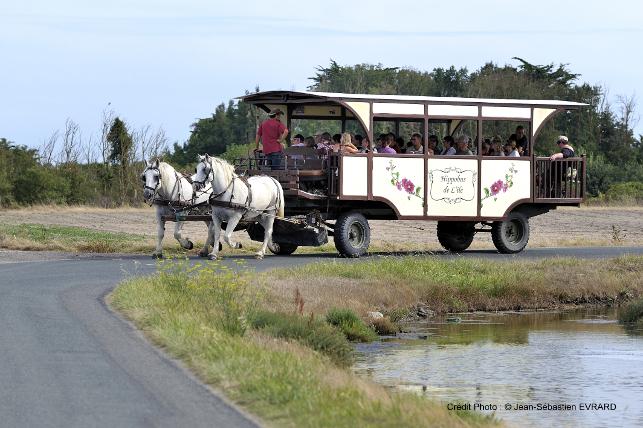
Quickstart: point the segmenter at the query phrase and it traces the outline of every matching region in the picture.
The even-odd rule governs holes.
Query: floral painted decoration
[[[484,195],[481,199],[481,202],[486,199],[491,198],[496,201],[500,193],[506,193],[508,189],[513,186],[513,178],[514,174],[518,172],[516,168],[513,162],[505,174],[505,180],[499,179],[491,184],[491,186],[483,188]]]
[[[410,179],[406,178],[400,179],[400,173],[397,171],[395,171],[396,167],[391,159],[389,163],[389,166],[385,169],[390,172],[391,178],[390,180],[392,185],[394,185],[399,191],[403,191],[407,193],[408,200],[410,200],[412,196],[416,197],[423,201],[424,199],[421,193],[422,189],[422,186],[416,186]]]

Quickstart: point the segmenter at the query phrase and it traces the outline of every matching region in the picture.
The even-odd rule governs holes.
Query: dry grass
[[[332,307],[348,308],[365,317],[367,311],[377,310],[386,313],[402,308],[409,308],[422,303],[437,312],[484,310],[515,310],[557,308],[565,305],[612,304],[643,294],[643,256],[626,256],[600,262],[565,258],[536,261],[496,261],[469,259],[448,260],[427,256],[398,258],[382,259],[351,264],[332,262],[319,263],[296,268],[276,270],[270,273],[271,282],[267,305],[278,310],[292,310],[294,292],[298,289],[306,303],[305,312],[324,313]]]

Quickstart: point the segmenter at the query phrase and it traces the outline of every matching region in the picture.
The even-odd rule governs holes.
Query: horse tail
[[[285,203],[284,198],[283,189],[281,185],[277,180],[273,178],[274,181],[278,190],[277,211],[277,216],[281,218],[285,217],[284,216],[284,211]]]

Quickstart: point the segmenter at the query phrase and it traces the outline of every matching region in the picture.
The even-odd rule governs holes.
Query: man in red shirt
[[[255,152],[259,147],[260,138],[263,148],[263,152],[267,159],[271,169],[283,169],[283,142],[289,132],[285,125],[279,120],[283,112],[279,109],[272,109],[269,114],[269,119],[262,122],[258,129],[256,136],[256,147]]]

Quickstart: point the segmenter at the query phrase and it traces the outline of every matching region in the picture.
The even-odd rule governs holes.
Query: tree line
[[[616,97],[616,103],[610,104],[607,88],[579,81],[580,76],[570,71],[566,65],[536,65],[515,57],[518,66],[488,63],[473,71],[463,68],[435,68],[428,72],[407,67],[385,67],[380,64],[341,65],[331,60],[329,66],[319,66],[311,78],[310,90],[351,93],[525,99],[557,99],[587,103],[590,107],[557,116],[545,126],[535,143],[536,154],[545,155],[554,152],[556,137],[561,134],[567,135],[578,153],[588,155],[588,192],[594,196],[607,192],[611,185],[626,182],[643,183],[643,161],[642,136],[633,135],[637,120],[635,98],[625,96]],[[245,103],[231,100],[217,106],[212,114],[193,123],[188,141],[169,147],[164,131],[146,126],[135,130],[113,112],[104,112],[101,128],[97,138],[84,138],[77,124],[68,119],[62,132],[56,131],[37,150],[0,138],[0,206],[46,203],[91,204],[103,206],[115,206],[141,203],[141,188],[138,177],[143,168],[143,160],[160,157],[180,167],[188,168],[200,153],[229,157],[245,155],[249,143],[254,141],[256,127],[265,117],[265,113]],[[310,124],[297,123],[290,134],[311,132]]]

